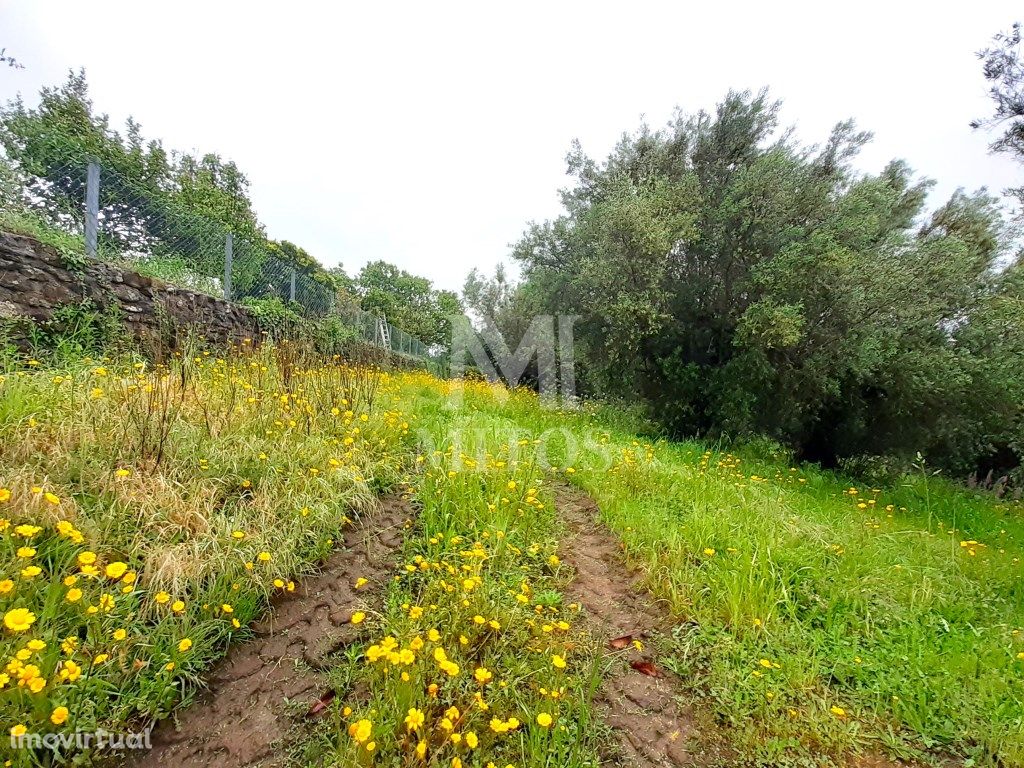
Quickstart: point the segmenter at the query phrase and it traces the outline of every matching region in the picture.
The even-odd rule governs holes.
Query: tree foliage
[[[971,125],[975,128],[998,129],[999,134],[990,147],[993,152],[1006,153],[1019,161],[1024,160],[1024,63],[1020,57],[1021,25],[1016,22],[1009,31],[995,34],[991,45],[977,54],[983,63],[983,75],[990,84],[990,95],[995,105],[994,114],[990,117],[973,121]],[[1007,191],[1024,204],[1024,187],[1018,187]]]
[[[335,283],[313,256],[293,244],[269,242],[251,203],[248,178],[235,163],[210,152],[200,156],[168,151],[159,140],[146,140],[139,123],[129,117],[122,132],[115,129],[107,115],[97,112],[91,100],[84,71],[71,72],[63,85],[42,88],[37,106],[28,106],[20,96],[0,108],[0,143],[35,212],[45,220],[66,229],[80,228],[88,162],[95,160],[100,166],[101,245],[118,252],[139,252],[184,260],[198,275],[217,276],[223,271],[224,238],[229,231],[235,235],[238,255],[233,278],[236,289],[260,291],[273,277],[269,256],[297,266],[333,290]]]
[[[6,48],[0,48],[0,65],[6,64],[9,68],[20,69],[24,68],[22,64],[14,57],[6,53]]]
[[[531,310],[525,284],[518,284],[508,278],[503,265],[499,264],[495,269],[493,276],[488,277],[474,267],[465,280],[462,296],[467,310],[472,313],[486,339],[491,336],[499,335],[504,339],[513,340],[521,338],[527,331],[528,318],[538,313]]]
[[[413,275],[389,263],[379,260],[366,264],[354,281],[355,290],[360,299],[362,309],[384,317],[391,323],[428,345],[448,345],[451,336],[450,316],[463,314],[462,304],[455,292],[435,289],[429,279]]]
[[[672,433],[765,434],[793,445],[806,456],[829,461],[858,454],[927,452],[957,472],[987,461],[1004,461],[1018,439],[1021,411],[1019,267],[998,271],[1009,238],[994,197],[960,191],[930,215],[924,208],[930,185],[897,160],[877,174],[856,174],[850,163],[871,136],[841,122],[821,147],[801,146],[778,123],[779,104],[764,93],[730,92],[713,114],[677,115],[666,128],[626,135],[602,164],[574,147],[567,160],[576,184],[563,192],[564,216],[531,226],[513,252],[524,268],[524,286],[483,302],[499,307],[516,293],[535,311],[579,314],[576,335],[581,378],[593,393],[641,398]],[[471,281],[466,297],[483,295]]]
[[[339,266],[327,271],[312,254],[289,240],[270,240],[252,205],[248,179],[237,164],[214,153],[193,154],[168,151],[159,140],[146,140],[138,123],[129,117],[122,132],[115,129],[107,115],[97,112],[91,100],[84,71],[71,72],[62,85],[42,89],[37,106],[28,106],[20,96],[0,109],[0,142],[7,159],[0,164],[0,201],[24,194],[42,219],[61,227],[80,230],[88,161],[97,160],[101,168],[100,200],[101,244],[119,252],[139,252],[181,260],[199,275],[218,276],[222,273],[226,233],[234,234],[233,286],[236,294],[263,299],[288,299],[290,265],[312,278],[333,300],[333,306],[342,312],[358,303],[366,310],[386,315],[392,323],[429,344],[446,344],[450,335],[448,315],[461,313],[461,303],[453,292],[435,290],[427,279],[414,276],[382,261],[369,264],[354,281]]]

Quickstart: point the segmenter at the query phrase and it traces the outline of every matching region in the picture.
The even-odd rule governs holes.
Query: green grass
[[[597,498],[606,524],[622,538],[632,561],[643,569],[651,592],[666,599],[678,621],[672,662],[698,703],[712,708],[744,755],[766,765],[868,749],[927,759],[946,752],[970,757],[979,765],[1024,765],[1024,584],[1020,577],[1024,523],[1020,503],[1004,503],[927,476],[910,477],[891,489],[866,488],[821,470],[708,451],[697,443],[652,443],[603,428],[600,415],[560,414],[538,410],[529,399],[519,397],[489,406],[554,444],[578,447],[572,480]]]
[[[296,357],[294,348],[266,346],[225,356],[191,348],[168,370],[154,370],[130,358],[47,369],[22,360],[0,380],[0,509],[9,524],[0,540],[0,612],[29,608],[37,619],[30,628],[6,630],[0,642],[5,666],[28,650],[46,685],[37,694],[13,682],[0,692],[3,719],[38,731],[120,725],[165,714],[185,699],[212,662],[264,610],[279,581],[300,576],[330,549],[348,511],[404,478],[420,512],[405,542],[395,581],[366,620],[366,643],[338,661],[332,677],[340,694],[329,719],[297,751],[313,763],[397,765],[412,759],[421,740],[439,763],[592,766],[606,731],[592,719],[591,700],[600,672],[595,644],[561,596],[569,574],[552,556],[566,529],[552,503],[551,485],[571,481],[597,498],[604,521],[675,620],[664,662],[678,672],[694,705],[711,714],[744,762],[766,765],[839,763],[858,751],[935,761],[952,754],[989,766],[1024,766],[1024,589],[1020,578],[1024,533],[1021,505],[962,490],[923,471],[889,488],[870,488],[813,467],[792,467],[765,451],[731,454],[699,444],[652,441],[635,415],[615,409],[547,410],[530,393],[440,382],[424,373],[387,374]],[[129,582],[82,567],[82,553],[95,553],[100,567],[122,562],[134,578]],[[76,681],[59,679],[71,659],[90,672]],[[182,613],[171,616],[162,592],[184,600]],[[89,613],[106,592],[116,597],[116,608]],[[406,726],[410,708],[424,713],[424,726]],[[440,647],[459,673],[450,675],[434,653]],[[491,727],[491,717],[519,724],[501,733]],[[55,708],[71,710],[63,724],[50,723]],[[392,663],[402,648],[414,652],[414,661]],[[31,536],[14,532],[21,523],[41,526]],[[478,667],[494,675],[482,682],[473,675]],[[30,560],[41,572],[24,575]],[[84,594],[69,602],[72,585]],[[273,553],[264,567],[256,554]]]
[[[408,481],[419,511],[381,611],[367,618],[370,638],[336,667],[332,675],[339,693],[332,720],[301,750],[309,764],[362,765],[509,765],[584,768],[598,765],[597,742],[605,730],[592,720],[590,704],[601,675],[595,643],[578,623],[579,605],[566,605],[560,591],[569,575],[556,557],[558,518],[541,468],[531,450],[510,452],[517,439],[503,419],[468,408],[451,410],[435,383],[422,376],[411,376],[409,390],[415,426],[424,444],[435,448],[419,455],[418,470]],[[422,716],[422,722],[410,726],[408,716]]]
[[[80,360],[73,367],[46,369],[34,362],[0,377],[0,611],[6,619],[0,641],[0,717],[8,728],[40,733],[72,729],[122,731],[147,719],[163,717],[187,699],[209,667],[292,579],[300,578],[330,551],[349,514],[372,503],[374,493],[396,482],[411,446],[386,373],[319,361],[300,366],[288,347],[265,346],[256,352],[245,346],[220,358],[200,348],[189,348],[168,370],[128,358],[115,361]],[[53,756],[19,749],[15,765],[45,764]]]

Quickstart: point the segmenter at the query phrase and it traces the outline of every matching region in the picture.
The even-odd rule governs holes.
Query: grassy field
[[[1024,584],[1021,580],[1024,533],[1021,504],[967,492],[924,472],[890,488],[864,487],[815,468],[790,466],[782,454],[738,456],[694,443],[652,443],[608,426],[613,420],[604,412],[561,414],[539,409],[532,395],[516,393],[510,397],[476,399],[472,411],[501,418],[545,441],[549,463],[574,466],[567,478],[597,498],[605,523],[621,538],[652,593],[667,600],[677,621],[671,652],[674,669],[689,684],[692,698],[712,710],[746,759],[765,764],[836,757],[859,749],[924,760],[960,755],[977,764],[1024,765]]]
[[[450,409],[451,388],[424,375],[405,377],[421,444],[438,448],[417,454],[409,488],[419,505],[419,519],[407,539],[401,565],[379,615],[367,617],[373,638],[333,671],[334,682],[343,702],[341,711],[304,748],[311,763],[319,764],[326,750],[339,765],[463,765],[596,766],[600,725],[591,721],[590,702],[601,677],[594,642],[577,622],[580,606],[564,602],[560,589],[568,576],[556,553],[560,526],[543,466],[505,420],[472,407],[486,387],[470,385],[465,409]],[[345,696],[354,690],[370,691],[366,699],[353,703]]]
[[[3,664],[0,716],[13,734],[72,728],[91,730],[165,716],[189,692],[224,646],[264,609],[273,593],[294,589],[294,581],[327,552],[349,516],[372,501],[376,488],[396,481],[408,432],[400,412],[388,409],[394,388],[389,376],[336,364],[298,369],[284,348],[237,351],[228,359],[197,351],[165,370],[137,360],[84,361],[72,368],[45,370],[34,361],[0,378],[0,562],[0,599],[4,613]]]
[[[675,668],[735,731],[745,749],[769,762],[804,749],[842,752],[867,740],[897,756],[921,756],[930,748],[947,748],[983,759],[1018,765],[1024,762],[1021,722],[1024,700],[1024,605],[1021,588],[1021,509],[969,497],[943,484],[915,479],[896,489],[856,488],[826,474],[702,452],[699,446],[666,447],[647,469],[626,464],[612,478],[581,478],[602,504],[607,522],[625,539],[631,553],[648,573],[651,590],[668,598],[675,612],[687,622],[676,631]],[[634,472],[643,475],[647,491],[637,495]]]
[[[957,489],[924,473],[889,488],[865,487],[764,451],[730,452],[637,437],[624,414],[594,407],[565,413],[542,408],[531,393],[437,380],[423,373],[390,373],[302,357],[293,347],[243,346],[219,357],[196,346],[164,368],[131,358],[84,360],[57,368],[26,359],[0,379],[0,611],[3,615],[0,717],[13,734],[120,728],[166,715],[188,698],[210,665],[282,591],[286,592],[330,550],[341,529],[381,491],[402,487],[418,504],[395,580],[364,621],[367,643],[348,649],[329,674],[339,694],[325,719],[295,746],[298,761],[341,765],[594,766],[605,728],[594,720],[591,701],[602,672],[596,642],[561,595],[569,575],[555,553],[566,531],[551,496],[555,484],[569,482],[592,494],[653,595],[664,599],[675,628],[662,649],[694,705],[709,713],[745,763],[818,764],[864,751],[931,761],[958,755],[976,765],[1024,765],[1024,612],[1020,575],[1022,507]],[[25,766],[46,758],[18,749],[11,758]]]

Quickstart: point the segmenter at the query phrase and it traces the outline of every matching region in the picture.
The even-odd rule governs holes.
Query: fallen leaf
[[[306,714],[306,717],[316,717],[325,711],[336,695],[335,690],[331,689],[324,692],[311,706]]]
[[[644,660],[642,661],[634,661],[630,663],[630,667],[644,675],[655,678],[660,678],[665,676],[654,664],[649,661]]]
[[[613,639],[609,643],[610,647],[615,650],[621,650],[629,646],[633,641],[633,637],[630,633]]]

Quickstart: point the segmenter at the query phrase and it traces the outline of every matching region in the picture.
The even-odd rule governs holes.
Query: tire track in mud
[[[294,594],[276,604],[270,615],[251,626],[256,638],[233,648],[210,674],[208,692],[176,716],[176,724],[167,720],[153,730],[153,749],[129,763],[136,768],[181,766],[229,768],[277,764],[284,756],[281,746],[297,719],[288,713],[287,700],[315,700],[327,684],[319,672],[333,653],[358,639],[360,629],[349,622],[352,613],[364,603],[366,592],[384,584],[392,577],[394,556],[402,545],[404,524],[414,516],[408,502],[390,495],[374,510],[361,516],[354,526],[344,532],[344,545],[327,559],[319,574],[302,581]],[[358,592],[353,585],[358,576],[370,581]]]
[[[587,493],[566,485],[556,491],[556,505],[570,533],[561,544],[562,559],[574,568],[575,577],[565,594],[582,605],[591,631],[603,644],[608,669],[594,702],[598,714],[616,736],[615,746],[602,754],[602,764],[627,768],[705,768],[715,766],[747,764],[726,741],[720,727],[704,713],[699,714],[692,708],[681,704],[679,679],[650,656],[653,642],[642,651],[631,645],[618,650],[610,648],[609,641],[631,635],[642,640],[654,639],[673,627],[670,617],[654,608],[652,596],[641,586],[641,575],[626,567],[619,540],[600,523],[598,505]],[[921,768],[923,763],[886,756],[876,746],[842,755],[820,754],[823,765],[840,765],[849,768]],[[651,662],[662,676],[653,678],[634,670],[631,663]],[[952,767],[961,763],[948,755],[933,754],[939,765]]]
[[[566,595],[583,606],[590,630],[603,645],[608,669],[594,702],[598,715],[611,729],[616,738],[616,745],[601,756],[603,764],[641,768],[656,768],[710,765],[721,757],[698,740],[700,733],[694,713],[678,701],[679,680],[649,657],[648,641],[666,627],[666,616],[654,608],[651,596],[639,586],[640,576],[629,570],[622,559],[620,543],[599,522],[597,505],[592,498],[575,488],[563,487],[557,491],[556,505],[570,533],[561,543],[561,556],[576,572]],[[611,649],[610,640],[631,636],[642,641],[643,651],[623,639],[621,649]],[[630,665],[646,663],[659,673],[658,678],[645,675]]]

